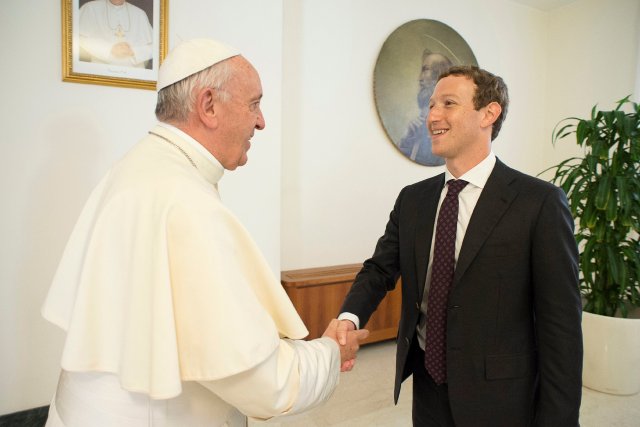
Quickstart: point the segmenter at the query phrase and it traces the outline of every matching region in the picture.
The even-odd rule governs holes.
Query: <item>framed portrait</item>
[[[374,97],[378,114],[387,135],[396,148],[411,161],[426,166],[444,166],[444,159],[431,153],[431,138],[426,126],[426,120],[429,110],[428,105],[439,75],[450,67],[456,65],[479,65],[469,45],[454,29],[439,21],[427,19],[419,19],[405,23],[392,32],[383,44],[376,62],[374,73]]]
[[[63,81],[137,88],[155,90],[160,62],[164,59],[167,48],[167,32],[168,0],[62,0],[62,53]]]

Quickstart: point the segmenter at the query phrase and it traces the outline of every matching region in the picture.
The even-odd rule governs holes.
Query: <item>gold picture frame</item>
[[[62,0],[62,81],[81,83],[155,90],[159,66],[166,54],[167,48],[168,20],[168,0]]]

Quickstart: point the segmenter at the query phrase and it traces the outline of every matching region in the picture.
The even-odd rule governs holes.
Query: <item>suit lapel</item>
[[[416,227],[415,232],[416,277],[418,289],[418,301],[422,300],[424,291],[428,264],[432,238],[436,220],[436,213],[440,195],[444,184],[444,173],[442,175],[426,182],[420,197],[417,207]]]
[[[480,250],[500,219],[508,209],[517,194],[517,190],[510,186],[515,176],[507,166],[498,160],[481,194],[470,220],[459,255],[454,275],[453,287],[455,287]]]

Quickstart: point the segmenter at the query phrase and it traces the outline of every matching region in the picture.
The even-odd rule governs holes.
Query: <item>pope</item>
[[[338,320],[333,320],[321,338],[303,342],[308,332],[247,230],[221,201],[217,186],[225,171],[245,165],[253,133],[266,127],[261,109],[262,87],[257,71],[236,49],[213,40],[197,39],[180,43],[167,57],[159,69],[156,115],[160,122],[108,171],[90,196],[71,235],[43,307],[43,317],[67,331],[58,386],[50,407],[48,427],[161,425],[166,426],[246,426],[246,416],[261,419],[304,411],[328,399],[338,383],[341,366],[348,366],[367,331],[350,333],[347,344],[339,347],[336,338]]]

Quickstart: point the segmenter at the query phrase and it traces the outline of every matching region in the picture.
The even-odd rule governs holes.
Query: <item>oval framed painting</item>
[[[374,71],[374,98],[378,114],[387,135],[396,148],[411,161],[426,166],[442,166],[445,160],[431,153],[431,139],[426,127],[426,119],[429,110],[428,105],[439,74],[454,65],[478,65],[476,58],[468,44],[454,29],[439,21],[427,19],[419,19],[405,23],[392,32],[383,44],[377,59]]]

